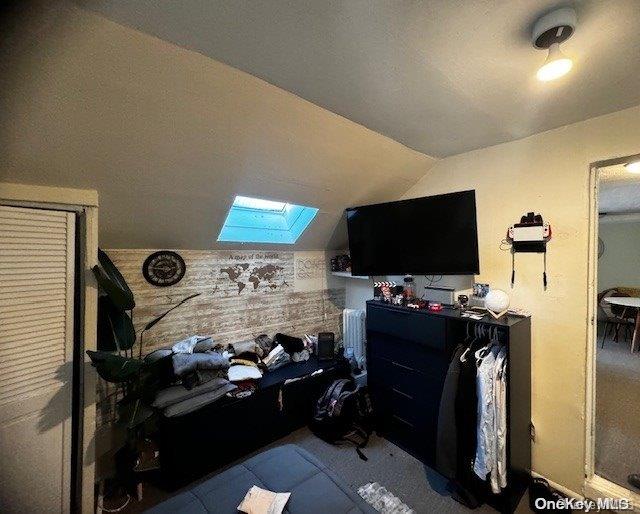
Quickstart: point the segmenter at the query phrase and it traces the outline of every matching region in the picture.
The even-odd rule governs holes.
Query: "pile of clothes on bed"
[[[156,362],[161,360],[161,369],[164,376],[163,381],[167,386],[159,390],[152,405],[169,418],[186,414],[227,396],[242,397],[252,394],[264,373],[274,370],[289,363],[306,361],[315,350],[316,337],[310,336],[299,338],[279,333],[272,339],[263,333],[254,339],[230,344],[225,347],[215,344],[211,337],[203,336],[193,336],[176,343],[170,348],[156,350],[145,357],[146,362]]]

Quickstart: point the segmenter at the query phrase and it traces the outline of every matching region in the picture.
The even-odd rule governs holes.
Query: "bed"
[[[169,499],[147,511],[147,514],[174,514],[237,513],[238,506],[251,486],[255,485],[276,492],[292,492],[284,512],[295,514],[350,514],[363,513],[372,514],[377,512],[354,492],[326,466],[310,453],[295,445],[284,445],[263,452]]]

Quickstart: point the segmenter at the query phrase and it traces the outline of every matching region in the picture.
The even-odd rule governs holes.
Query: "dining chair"
[[[605,324],[601,344],[601,348],[603,348],[607,335],[613,333],[613,340],[617,343],[619,339],[620,328],[624,328],[624,338],[632,336],[632,328],[635,316],[634,310],[623,306],[612,304],[605,301],[606,298],[617,297],[629,297],[629,294],[622,292],[617,288],[610,288],[598,294],[598,304],[601,310],[605,315]]]

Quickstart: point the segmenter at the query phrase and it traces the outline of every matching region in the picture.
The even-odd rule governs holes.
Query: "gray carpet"
[[[433,488],[440,489],[444,487],[443,481],[416,459],[386,440],[373,434],[364,452],[369,461],[361,460],[353,447],[339,447],[328,444],[313,435],[306,427],[293,433],[275,444],[293,443],[303,447],[320,458],[341,477],[356,491],[359,487],[369,482],[378,482],[398,497],[417,513],[454,513],[471,511],[448,497],[440,494]],[[484,506],[472,512],[496,512],[492,508]]]
[[[364,452],[369,461],[361,460],[353,447],[337,447],[324,442],[313,435],[306,427],[253,453],[258,453],[268,448],[290,443],[296,444],[310,451],[330,467],[356,491],[361,486],[369,482],[378,482],[399,498],[417,513],[451,513],[472,512],[483,513],[496,512],[486,505],[471,511],[443,494],[439,494],[437,490],[443,490],[444,485],[441,479],[417,460],[388,441],[373,434]],[[142,502],[132,501],[121,514],[130,514],[141,512],[170,496],[151,484],[145,484],[144,498]],[[531,512],[528,508],[528,498],[526,494],[517,511],[518,513]],[[248,456],[239,460],[245,460]]]
[[[629,341],[614,342],[610,340],[606,341],[604,349],[600,348],[600,337],[597,346],[596,369],[596,434],[595,467],[597,474],[624,487],[629,487],[626,481],[627,475],[631,473],[640,473],[640,403],[638,395],[640,391],[640,352],[631,353]]]

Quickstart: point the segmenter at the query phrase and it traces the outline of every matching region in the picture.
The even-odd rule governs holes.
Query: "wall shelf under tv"
[[[368,280],[372,277],[366,276],[356,276],[351,274],[351,272],[331,272],[332,275],[338,277],[347,278],[360,279],[364,280]]]

